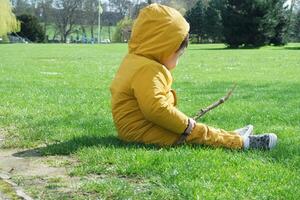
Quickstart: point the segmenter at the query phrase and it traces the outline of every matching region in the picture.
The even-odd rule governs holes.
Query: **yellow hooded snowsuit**
[[[177,141],[188,125],[188,117],[176,108],[176,97],[175,92],[171,89],[172,81],[172,77],[170,72],[166,67],[161,64],[162,59],[167,58],[176,51],[189,32],[189,25],[179,12],[172,8],[157,4],[152,4],[141,10],[139,15],[134,24],[129,45],[129,52],[124,59],[110,87],[112,96],[112,112],[114,121],[118,132],[118,136],[123,140],[130,142],[140,142],[148,144],[171,145]],[[212,128],[202,124],[198,123],[187,140],[188,143],[208,144],[214,146],[222,146],[232,148],[241,148],[243,144],[241,136]]]

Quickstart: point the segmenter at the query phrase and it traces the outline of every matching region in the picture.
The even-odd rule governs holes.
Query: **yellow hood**
[[[134,24],[132,31],[131,38],[129,42],[129,53],[130,53],[146,57],[150,59],[155,60],[160,63],[164,59],[168,57],[178,49],[180,45],[187,35],[189,31],[189,25],[181,14],[176,10],[172,8],[165,6],[157,4],[151,4],[140,11],[139,15]]]

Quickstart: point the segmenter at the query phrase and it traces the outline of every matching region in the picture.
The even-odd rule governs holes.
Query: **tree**
[[[246,0],[242,1],[230,0],[226,0],[224,9],[222,11],[222,21],[224,29],[224,35],[226,44],[230,47],[238,47],[242,46],[249,47],[256,47],[261,46],[267,44],[273,44],[277,45],[284,44],[286,40],[284,40],[288,23],[286,19],[286,6],[284,8],[285,0]]]
[[[119,21],[123,19],[121,13],[110,12],[106,11],[107,12],[103,12],[103,14],[101,16],[101,21],[102,25],[107,26],[111,25],[116,26]]]
[[[10,4],[8,0],[0,0],[0,36],[3,36],[7,34],[8,33],[16,31],[19,29],[19,24],[15,16],[12,12],[11,4]]]
[[[205,21],[204,23],[205,12],[205,8],[203,3],[201,0],[196,3],[196,5],[190,10],[188,10],[185,16],[190,25],[190,32],[191,34],[195,34],[197,37],[197,42],[199,43],[201,39],[203,39],[205,35],[204,27]]]
[[[122,14],[122,17],[129,16],[132,14],[130,13],[132,9],[133,5],[133,3],[129,0],[110,0],[109,2],[111,7],[115,9],[115,11]]]
[[[297,0],[291,0],[291,3],[289,13],[289,22],[291,26],[291,21],[293,16],[293,12],[295,7],[298,2]]]
[[[178,10],[184,15],[187,10],[191,10],[196,4],[199,0],[157,0],[156,2],[173,7]],[[210,0],[201,0],[202,2],[206,3]]]
[[[221,12],[223,5],[223,1],[221,0],[211,0],[208,4],[208,5],[205,11],[204,20],[204,30],[206,37],[214,42],[219,42],[223,41],[223,28],[222,21]]]
[[[248,46],[257,46],[264,45],[265,41],[265,36],[264,36],[262,28],[260,27],[262,18],[266,15],[267,11],[265,4],[259,4],[254,2],[257,0],[245,0],[243,1],[227,0],[226,4],[222,12],[222,20],[224,31],[225,42],[229,47],[233,47],[235,48],[243,45]]]
[[[288,29],[290,21],[290,14],[287,8],[287,6],[284,6],[285,2],[285,0],[270,0],[268,11],[263,20],[264,30],[264,35],[266,36],[267,40],[267,44],[282,45],[286,44],[287,42],[288,33]]]
[[[186,11],[187,7],[187,2],[182,0],[167,0],[169,1],[165,4],[171,7],[176,9],[177,10],[183,15],[185,14],[187,10]]]
[[[289,28],[289,40],[295,42],[299,42],[300,40],[300,0],[294,1],[296,0],[293,0],[290,8],[290,12],[289,21],[290,21]]]
[[[33,8],[29,3],[27,0],[16,0],[12,1],[12,3],[14,8],[14,12],[18,17],[18,15],[27,14],[33,15],[35,14],[32,8]]]
[[[37,9],[38,13],[36,13],[39,18],[42,23],[43,21],[44,27],[44,32],[46,35],[47,31],[47,28],[49,25],[50,24],[53,10],[52,6],[53,0],[40,0],[38,3]]]
[[[294,23],[292,27],[293,31],[293,36],[294,40],[299,42],[300,40],[300,8],[295,15],[295,19]]]
[[[94,37],[94,26],[97,24],[98,18],[99,9],[98,11],[99,6],[99,0],[84,0],[83,2],[83,6],[82,15],[85,16],[81,18],[82,20],[82,26],[83,24],[82,29],[84,29],[84,27],[83,26],[86,25],[90,26],[91,36],[93,39]]]
[[[136,0],[134,3],[133,9],[131,14],[131,18],[134,19],[137,17],[141,9],[142,9],[147,6],[148,6],[148,3],[144,2],[140,2],[140,0]]]
[[[82,7],[82,0],[55,0],[54,2],[55,6],[57,9],[55,15],[54,13],[55,23],[56,27],[60,34],[61,38],[61,42],[65,42],[67,41],[67,37],[74,31],[76,21],[76,17],[77,11],[81,9]]]
[[[45,38],[45,34],[43,30],[43,27],[39,24],[37,19],[35,16],[29,15],[24,14],[17,17],[18,19],[21,23],[21,30],[17,34],[28,39],[33,42],[44,42]]]
[[[133,23],[133,20],[127,17],[126,17],[119,22],[118,22],[114,36],[113,41],[116,42],[128,42],[130,38],[131,31]]]

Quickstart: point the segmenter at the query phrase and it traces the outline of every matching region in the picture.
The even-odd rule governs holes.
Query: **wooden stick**
[[[207,113],[215,108],[219,106],[228,100],[232,95],[237,86],[235,83],[234,85],[230,91],[228,91],[228,92],[225,96],[221,98],[217,101],[205,108],[200,109],[196,115],[193,118],[195,121],[202,117]],[[185,135],[181,135],[180,139],[177,141],[176,145],[179,145],[185,142],[187,136]]]
[[[198,113],[193,117],[195,121],[196,120],[197,120],[203,116],[208,112],[222,104],[226,101],[231,97],[233,92],[236,88],[237,85],[235,83],[234,85],[230,91],[228,91],[227,95],[221,98],[217,101],[205,108],[200,109]]]

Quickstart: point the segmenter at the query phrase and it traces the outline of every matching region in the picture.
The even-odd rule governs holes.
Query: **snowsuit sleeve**
[[[167,101],[167,97],[171,91],[171,83],[170,76],[163,70],[158,70],[157,68],[149,67],[144,67],[136,73],[133,79],[132,83],[131,88],[138,103],[140,109],[146,119],[162,127],[175,133],[179,134],[183,133],[187,126],[188,122],[188,117],[174,106]]]

